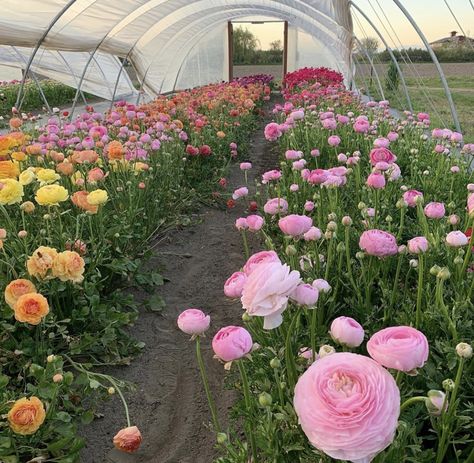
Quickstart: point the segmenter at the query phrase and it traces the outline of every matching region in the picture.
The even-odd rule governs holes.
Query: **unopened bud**
[[[291,256],[293,256],[297,254],[297,250],[295,246],[291,245],[288,245],[285,250],[286,255]]]
[[[318,353],[320,358],[333,354],[336,352],[334,347],[329,345],[325,345],[321,346]]]
[[[458,356],[462,358],[469,359],[472,357],[473,353],[473,349],[471,345],[467,343],[463,342],[460,342],[456,347],[456,352]]]
[[[280,360],[279,359],[275,357],[270,362],[270,366],[275,369],[280,368],[281,364]]]
[[[263,392],[259,395],[258,399],[259,403],[262,407],[268,407],[272,405],[272,399],[271,395],[266,392]]]
[[[63,381],[63,375],[58,373],[53,376],[53,378],[52,378],[54,383],[59,383]]]
[[[444,390],[450,392],[448,391],[453,391],[455,386],[455,382],[451,379],[448,378],[448,379],[443,380],[442,385]]]

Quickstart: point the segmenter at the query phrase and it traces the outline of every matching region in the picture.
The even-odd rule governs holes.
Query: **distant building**
[[[430,43],[433,49],[454,48],[459,48],[468,47],[470,43],[470,45],[474,47],[474,39],[463,35],[457,35],[457,31],[451,31],[450,36],[435,41]]]

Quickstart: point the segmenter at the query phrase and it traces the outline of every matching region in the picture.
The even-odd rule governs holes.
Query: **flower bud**
[[[108,394],[110,395],[114,395],[115,393],[115,388],[113,387],[109,387],[107,390]]]
[[[438,272],[437,277],[438,278],[442,280],[446,280],[450,278],[451,274],[448,268],[444,267]]]
[[[472,357],[473,353],[473,349],[471,345],[467,343],[463,342],[460,342],[456,347],[456,352],[458,356],[462,358],[469,359]]]
[[[419,267],[418,266],[418,260],[416,259],[411,259],[409,262],[410,267],[415,268]]]
[[[464,260],[461,256],[456,256],[453,261],[455,265],[458,265],[463,264]]]
[[[54,362],[55,358],[55,355],[49,355],[47,358],[47,362],[50,363]]]
[[[318,353],[320,358],[322,358],[329,355],[334,354],[336,351],[334,347],[329,345],[322,345],[320,348]]]
[[[336,222],[332,221],[330,221],[327,225],[327,230],[330,231],[335,231],[337,230],[337,226]]]
[[[280,368],[281,364],[280,360],[276,357],[270,361],[270,364],[271,368],[275,369]]]
[[[55,383],[61,383],[63,380],[63,375],[58,373],[59,374],[55,374],[52,379],[53,379],[54,384]]]
[[[293,256],[297,254],[297,250],[295,246],[291,245],[288,245],[285,250],[286,255],[291,256]]]
[[[435,265],[430,268],[430,274],[434,276],[437,276],[440,271],[441,271],[441,267],[437,265]]]
[[[272,405],[272,399],[271,395],[266,392],[263,392],[259,395],[258,399],[259,403],[262,407],[268,407]]]
[[[217,434],[217,443],[222,445],[223,444],[228,440],[227,434],[221,432]]]
[[[363,202],[359,202],[358,207],[359,210],[363,210],[367,208],[366,204]]]
[[[442,412],[446,411],[447,407],[446,396],[444,392],[437,390],[430,390],[427,395],[427,397],[425,400],[425,404],[427,408],[429,413],[434,416],[440,416]]]
[[[344,216],[341,221],[343,226],[348,227],[352,225],[352,220],[350,216]]]
[[[242,316],[242,320],[245,322],[249,322],[251,320],[251,316],[246,312],[244,312]]]
[[[443,380],[442,385],[444,390],[448,392],[454,390],[455,384],[453,380],[448,378],[448,379]]]
[[[365,256],[364,252],[360,251],[358,251],[355,256],[357,256],[355,257],[359,260],[362,260]]]
[[[328,214],[328,219],[329,221],[333,221],[337,220],[337,215],[335,213],[332,213]]]

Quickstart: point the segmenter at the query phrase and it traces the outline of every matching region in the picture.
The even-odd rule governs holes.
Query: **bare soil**
[[[80,461],[84,463],[211,463],[215,457],[214,438],[208,427],[210,416],[195,357],[194,345],[176,326],[177,315],[188,307],[200,307],[211,316],[211,328],[203,345],[203,354],[220,417],[226,417],[235,399],[233,392],[224,389],[224,367],[213,359],[210,344],[214,333],[223,326],[241,323],[241,304],[227,300],[222,292],[225,279],[244,264],[244,255],[240,237],[234,226],[235,219],[243,214],[243,206],[239,203],[236,208],[229,211],[207,208],[200,211],[200,224],[171,232],[163,239],[151,263],[152,267],[160,270],[169,281],[158,291],[168,303],[161,314],[143,311],[130,331],[133,336],[146,344],[144,352],[128,367],[115,368],[109,373],[136,384],[136,391],[127,395],[132,423],[138,426],[143,436],[142,446],[136,454],[126,454],[113,449],[112,438],[119,429],[126,426],[122,405],[117,396],[100,408],[104,416],[84,428],[82,433],[87,442]],[[267,120],[263,120],[251,140],[251,151],[248,157],[253,163],[252,176],[277,165],[277,156],[272,154],[271,147],[263,137],[263,128]],[[244,184],[244,176],[235,164],[229,174],[228,192]],[[138,298],[143,297],[138,288],[136,292]],[[253,178],[249,177],[249,183],[253,184]],[[252,242],[255,250],[259,245]],[[270,110],[270,102],[265,109]]]

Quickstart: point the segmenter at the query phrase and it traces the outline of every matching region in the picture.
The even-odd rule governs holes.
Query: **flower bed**
[[[462,145],[462,135],[447,129],[430,129],[429,114],[406,114],[399,120],[390,115],[388,102],[362,104],[357,97],[333,82],[323,85],[300,78],[291,83],[292,91],[283,90],[287,102],[274,108],[275,120],[264,129],[267,140],[279,142],[281,168],[264,173],[255,198],[235,192],[240,201],[256,200],[258,209],[235,222],[247,248],[247,233],[258,233],[267,250],[248,256],[246,264],[225,282],[224,294],[242,301],[244,327],[226,327],[219,330],[211,343],[215,353],[228,369],[237,367],[241,378],[231,380],[244,395],[233,411],[234,421],[229,429],[222,428],[211,402],[213,426],[222,456],[218,462],[304,462],[344,460],[354,462],[431,462],[472,461],[472,334],[474,282],[474,243],[472,229],[474,218],[474,177],[470,168],[474,145]],[[190,313],[182,329],[198,338],[210,325],[196,324],[205,314]],[[241,424],[247,438],[242,442],[235,429]],[[319,75],[318,70],[300,73]]]
[[[136,319],[138,311],[132,296],[123,291],[125,286],[136,286],[150,291],[164,282],[160,274],[141,271],[144,261],[151,253],[150,244],[154,236],[180,224],[189,223],[186,212],[197,205],[199,200],[216,198],[215,191],[231,160],[246,149],[246,134],[253,129],[261,102],[268,91],[265,85],[256,83],[243,86],[233,83],[212,85],[157,100],[141,107],[119,102],[110,114],[103,115],[90,110],[71,122],[62,116],[50,118],[44,126],[31,132],[21,132],[21,119],[10,119],[12,132],[0,137],[0,283],[5,293],[0,328],[1,343],[0,406],[2,413],[0,436],[0,460],[7,463],[34,461],[76,462],[84,442],[76,434],[77,422],[88,423],[93,419],[96,399],[118,393],[126,405],[122,391],[128,386],[118,379],[94,371],[96,366],[126,363],[142,346],[123,330]],[[141,442],[140,432],[128,420],[127,428],[115,435],[114,445],[125,452],[135,450]],[[150,310],[160,310],[164,302],[155,296],[147,303]]]

